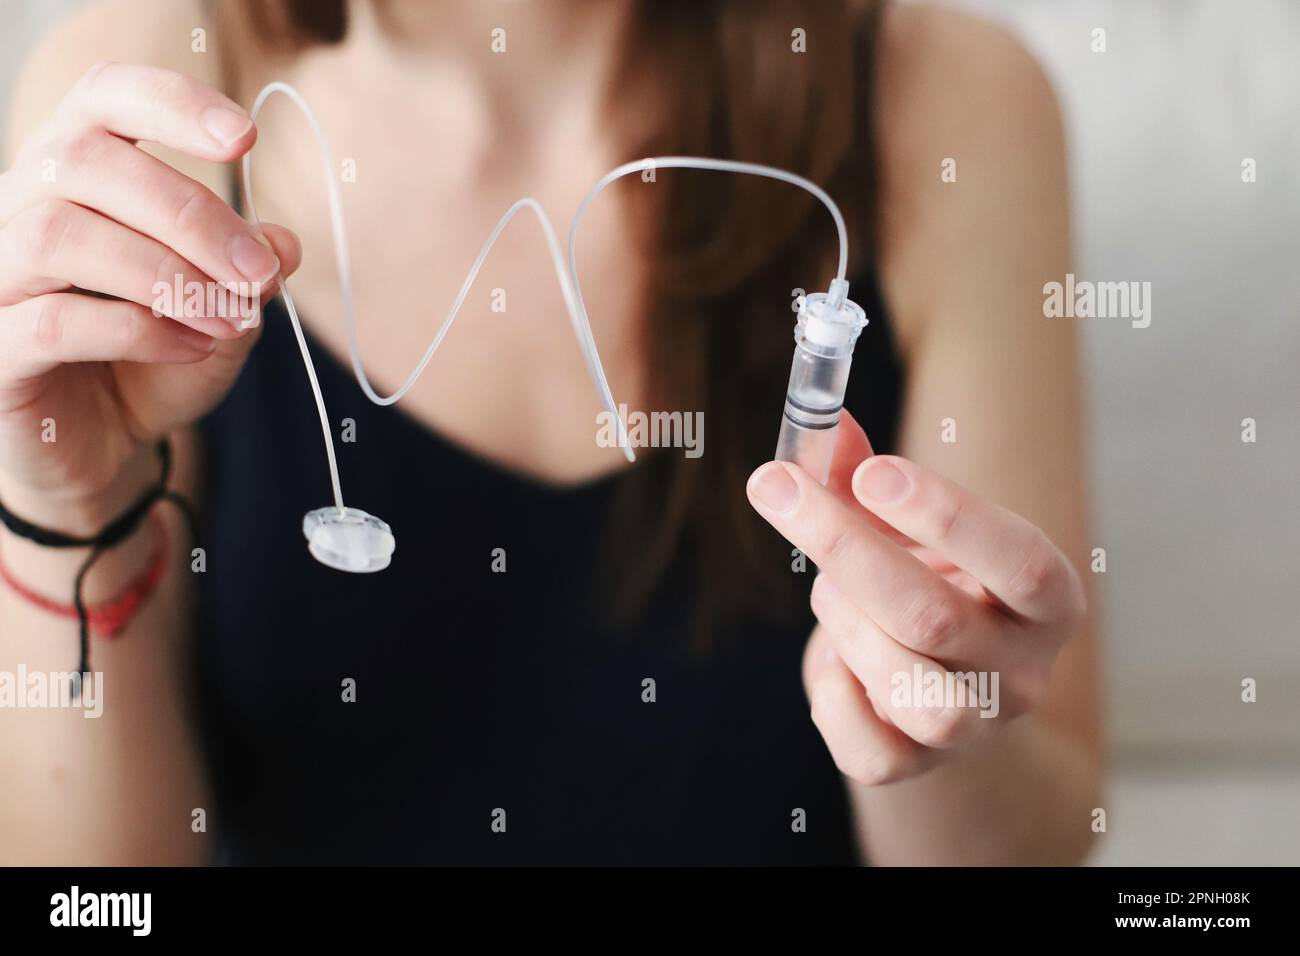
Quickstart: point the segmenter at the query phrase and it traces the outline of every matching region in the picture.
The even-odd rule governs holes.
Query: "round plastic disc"
[[[333,506],[312,510],[303,519],[303,529],[311,555],[323,564],[345,572],[364,573],[379,571],[387,567],[395,550],[395,539],[387,523],[359,509],[348,507],[341,510]]]

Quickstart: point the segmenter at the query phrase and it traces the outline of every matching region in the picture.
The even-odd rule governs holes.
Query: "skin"
[[[314,335],[341,357],[346,343],[317,160],[296,117],[269,106],[261,129],[242,130],[241,108],[269,78],[293,82],[318,111],[338,156],[354,158],[365,189],[344,190],[366,367],[382,393],[404,378],[481,238],[515,197],[533,194],[563,223],[596,177],[625,158],[600,119],[595,92],[612,72],[623,4],[565,6],[447,4],[435,21],[416,3],[394,2],[383,25],[359,4],[345,44],[281,63],[250,54],[247,38],[204,56],[173,52],[203,16],[184,2],[108,0],[59,27],[32,57],[15,102],[0,207],[0,496],[23,516],[72,531],[91,531],[131,501],[156,473],[150,441],[170,432],[179,444],[178,484],[194,495],[201,451],[190,424],[223,396],[259,334],[209,316],[154,317],[147,309],[158,274],[233,281],[264,267],[232,254],[239,236],[274,254]],[[850,415],[843,420],[831,482],[822,489],[794,466],[767,463],[746,488],[756,509],[820,567],[804,673],[813,718],[851,791],[864,854],[875,863],[1070,863],[1083,858],[1099,793],[1101,746],[1094,647],[1080,562],[1088,554],[1075,344],[1071,326],[1042,319],[1041,286],[1070,268],[1064,151],[1054,98],[1038,67],[1002,32],[951,13],[907,6],[885,15],[877,108],[883,168],[881,275],[908,373],[900,457],[877,457]],[[120,641],[96,641],[94,661],[112,695],[99,721],[62,711],[0,711],[0,823],[0,862],[177,863],[206,860],[206,837],[190,830],[191,809],[210,805],[181,675],[190,642],[189,578],[178,563]],[[522,224],[506,232],[480,278],[480,289],[504,288],[538,320],[500,317],[475,295],[429,370],[403,402],[408,413],[481,457],[557,486],[584,482],[623,466],[622,457],[590,441],[596,406],[538,235]],[[583,287],[610,380],[629,407],[658,408],[649,383],[637,248],[611,195],[584,222]],[[958,708],[906,708],[890,700],[891,677],[919,663],[925,670],[998,671],[1002,706],[995,720]],[[0,591],[0,669],[66,670],[76,630]],[[81,556],[41,549],[0,532],[0,551],[31,588],[63,595]],[[262,219],[292,224],[257,235],[226,208],[224,169],[261,139],[254,163]],[[151,538],[143,531],[104,559],[88,579],[88,599],[114,594],[147,563]],[[510,30],[512,53],[493,60],[483,39],[499,24]],[[211,108],[233,110],[222,143],[204,127]],[[220,94],[219,55],[234,63],[238,85]],[[57,444],[39,441],[44,417],[60,423]],[[656,122],[652,95],[631,90],[649,122]],[[958,160],[958,182],[940,182],[943,158]],[[956,419],[958,442],[941,441],[943,419]],[[50,157],[59,173],[51,185],[39,174]],[[367,323],[367,316],[404,316],[409,323]],[[392,129],[403,129],[403,150],[390,149]]]

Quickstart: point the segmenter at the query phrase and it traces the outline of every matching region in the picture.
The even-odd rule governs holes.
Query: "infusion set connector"
[[[775,456],[776,460],[797,464],[823,486],[828,479],[854,346],[861,331],[868,321],[862,308],[846,298],[848,283],[838,279],[832,283],[830,292],[809,294],[797,299],[798,315],[794,335],[796,345]]]

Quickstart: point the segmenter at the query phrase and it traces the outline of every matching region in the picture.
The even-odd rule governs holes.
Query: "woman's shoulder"
[[[889,6],[881,19],[877,69],[877,106],[883,134],[881,143],[896,164],[917,159],[944,142],[971,145],[992,143],[1007,134],[1023,137],[1032,130],[1058,126],[1058,108],[1052,86],[1040,64],[1011,32],[991,22],[951,9],[909,4]]]
[[[202,0],[97,0],[56,23],[33,48],[19,74],[10,106],[6,145],[9,156],[51,114],[75,83],[94,66],[105,61],[151,65],[186,74],[214,86],[220,83],[222,72],[211,19]]]
[[[951,8],[921,3],[894,3],[883,8],[880,24],[881,52],[889,57],[884,62],[898,75],[900,70],[923,73],[927,77],[942,79],[945,75],[975,80],[1009,80],[1016,83],[1044,79],[1041,67],[1011,30],[990,20]]]
[[[1008,209],[1022,208],[1026,217],[1033,218],[1023,199],[1065,192],[1064,139],[1056,96],[1044,69],[1010,32],[985,20],[949,9],[909,4],[889,6],[881,18],[875,77],[877,128],[881,184],[881,273],[904,342],[916,338],[920,317],[935,314],[929,297],[940,292],[931,281],[935,259],[963,255],[963,248],[987,241],[989,224],[1022,225]]]

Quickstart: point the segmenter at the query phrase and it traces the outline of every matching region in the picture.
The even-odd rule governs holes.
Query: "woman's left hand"
[[[1085,598],[1079,576],[1060,550],[1032,523],[911,461],[893,456],[874,456],[862,429],[846,414],[842,417],[830,479],[823,488],[797,466],[771,461],[754,472],[746,488],[751,502],[761,515],[820,568],[810,599],[819,622],[805,650],[803,673],[815,723],[843,774],[871,786],[914,776],[1035,706],[1044,695],[1055,656],[1084,616]]]

